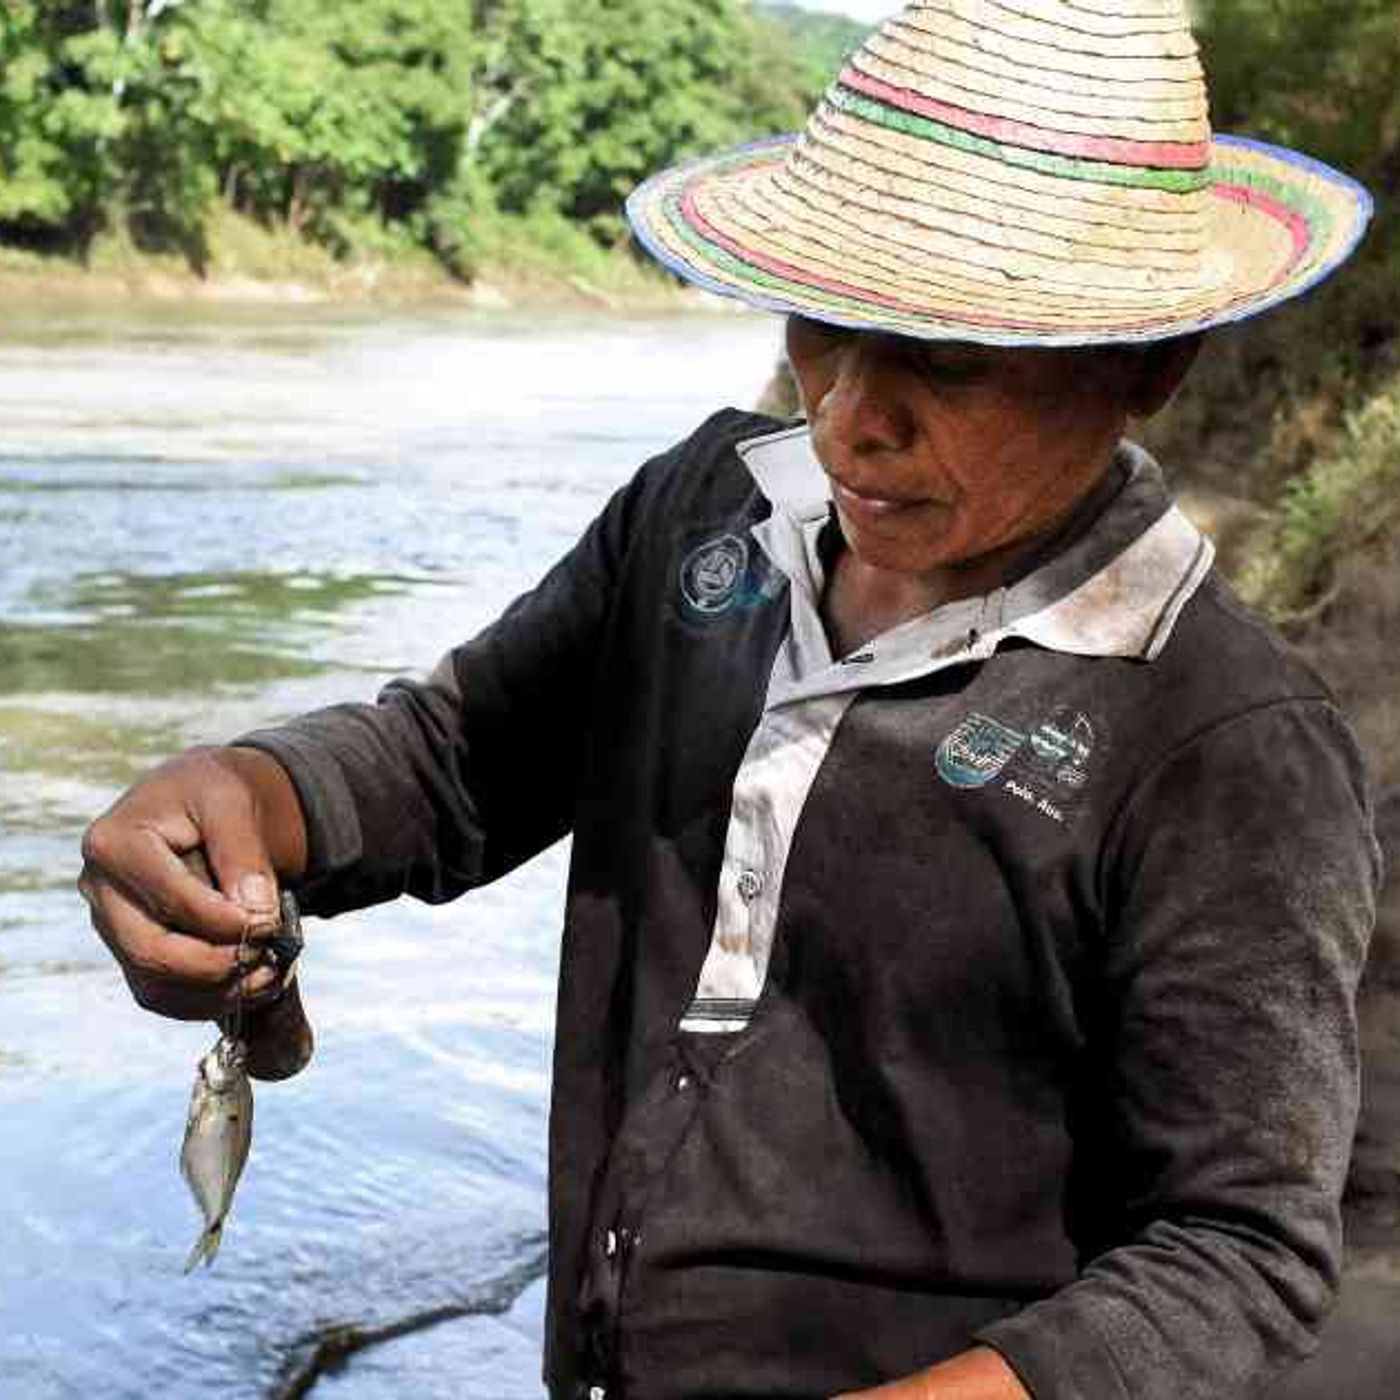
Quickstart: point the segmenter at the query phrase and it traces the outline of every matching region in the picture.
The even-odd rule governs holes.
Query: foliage
[[[321,243],[336,253],[417,243],[469,276],[479,243],[474,225],[500,216],[554,214],[581,224],[604,244],[618,238],[621,199],[645,173],[694,152],[799,124],[816,82],[781,29],[753,14],[745,0],[317,0],[0,0],[0,240],[84,252],[103,228],[121,232],[139,247],[177,249],[198,267],[218,204]]]
[[[773,69],[771,48],[764,53],[765,64],[754,61],[757,24],[735,4],[671,0],[567,0],[568,22],[563,22],[564,0],[540,0],[527,39],[534,61],[517,65],[524,91],[502,118],[481,153],[484,172],[503,209],[525,212],[545,206],[594,227],[606,238],[619,233],[618,210],[628,191],[650,172],[671,161],[751,136],[789,129],[802,121],[807,104],[800,85]]]
[[[1385,212],[1400,188],[1400,11],[1392,0],[1196,0],[1197,30],[1211,84],[1214,126],[1294,146],[1363,179],[1377,197],[1379,215],[1353,263],[1318,291],[1267,316],[1215,334],[1176,405],[1148,433],[1149,444],[1174,468],[1180,482],[1248,499],[1269,514],[1271,525],[1256,536],[1253,558],[1238,581],[1251,599],[1281,619],[1307,610],[1328,591],[1334,554],[1357,546],[1363,528],[1399,529],[1400,522],[1376,494],[1397,443],[1387,418],[1400,390],[1400,228]]]
[[[1306,150],[1363,178],[1392,187],[1399,175],[1395,162],[1400,143],[1400,11],[1393,0],[1198,0],[1198,32],[1211,78],[1214,122],[1219,130],[1241,129],[1263,138]]]
[[[824,84],[839,70],[848,54],[859,46],[868,32],[868,26],[842,15],[807,10],[784,0],[760,0],[759,11],[797,50],[817,84]]]
[[[1336,452],[1321,459],[1290,483],[1272,522],[1239,581],[1244,598],[1282,622],[1294,620],[1326,603],[1334,563],[1400,527],[1400,379],[1399,375],[1348,419],[1345,437]]]

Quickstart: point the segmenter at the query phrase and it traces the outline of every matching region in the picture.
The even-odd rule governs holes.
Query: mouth
[[[874,518],[885,518],[938,503],[931,500],[887,497],[856,489],[833,476],[831,480],[834,498],[841,509],[859,516]]]

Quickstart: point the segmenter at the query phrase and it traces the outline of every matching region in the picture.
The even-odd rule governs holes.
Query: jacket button
[[[613,1229],[607,1229],[604,1240],[604,1249],[605,1257],[611,1259],[615,1257],[618,1251],[619,1243],[617,1232]]]
[[[588,1400],[607,1400],[606,1389],[599,1385],[592,1385],[588,1391]]]
[[[741,899],[748,903],[757,899],[762,892],[764,883],[761,874],[751,869],[746,869],[738,876],[737,887]]]

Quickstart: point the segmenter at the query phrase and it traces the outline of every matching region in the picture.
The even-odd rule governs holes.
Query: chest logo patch
[[[940,744],[936,754],[936,767],[941,778],[953,787],[967,789],[984,787],[1000,775],[1024,744],[1026,736],[987,716],[974,713],[966,718]]]
[[[681,591],[687,605],[702,616],[713,617],[728,611],[738,598],[749,565],[749,547],[746,541],[733,534],[725,534],[694,549],[683,560],[680,571]]]
[[[1072,790],[1082,788],[1088,780],[1088,767],[1095,745],[1095,730],[1087,715],[1070,707],[1061,707],[1039,725],[1030,738],[1030,748],[1033,760],[1042,777]]]

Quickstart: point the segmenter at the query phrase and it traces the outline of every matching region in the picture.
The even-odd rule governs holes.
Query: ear
[[[1133,418],[1148,419],[1163,409],[1180,387],[1202,348],[1205,337],[1203,332],[1149,344],[1137,352],[1136,371],[1128,387],[1127,410]]]

